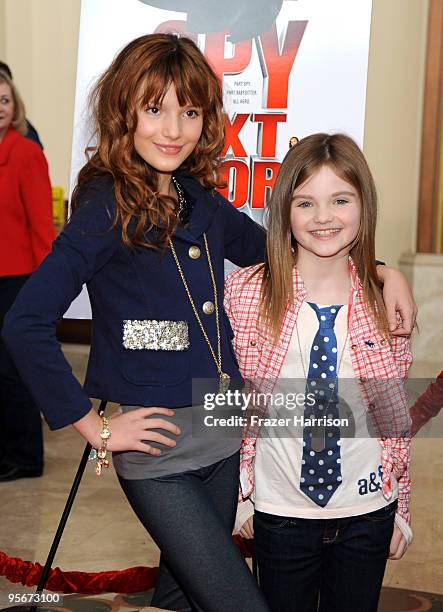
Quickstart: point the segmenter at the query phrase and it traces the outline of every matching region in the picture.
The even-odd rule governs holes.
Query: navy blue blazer
[[[91,409],[90,397],[134,405],[180,407],[192,405],[192,378],[218,378],[217,369],[191,307],[170,249],[162,253],[142,247],[133,252],[122,243],[120,227],[111,228],[116,205],[111,179],[102,179],[90,183],[82,192],[75,212],[61,234],[54,242],[52,251],[26,283],[5,319],[2,335],[24,381],[52,429],[60,428],[81,418]],[[233,377],[240,377],[232,347],[232,330],[223,309],[224,257],[239,266],[248,266],[264,260],[265,231],[249,217],[237,210],[218,193],[205,190],[194,178],[179,176],[180,183],[194,203],[188,226],[177,228],[173,241],[193,298],[213,347],[217,347],[215,313],[205,314],[202,304],[215,300],[203,240],[203,232],[207,235],[217,285],[221,333],[222,369]],[[92,341],[85,383],[83,388],[74,376],[55,336],[56,325],[80,291],[86,282],[92,309]],[[201,255],[193,259],[197,250],[189,251],[192,246],[200,248]]]

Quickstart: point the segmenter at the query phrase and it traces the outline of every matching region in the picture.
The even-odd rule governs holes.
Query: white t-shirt
[[[291,417],[288,428],[283,425],[262,427],[256,448],[254,501],[256,510],[276,515],[316,519],[321,518],[336,518],[360,515],[380,509],[397,498],[398,488],[394,479],[393,497],[388,501],[383,497],[381,482],[381,445],[377,438],[371,438],[368,433],[367,417],[353,369],[349,349],[349,338],[347,332],[347,306],[343,305],[337,315],[334,328],[337,339],[337,353],[338,391],[340,399],[340,418],[349,420],[352,432],[342,430],[341,443],[341,483],[325,507],[319,506],[301,491],[300,482],[303,451],[303,428],[300,422],[303,417],[304,406],[285,409],[273,405],[269,407],[266,417]],[[305,393],[306,375],[309,369],[309,359],[313,340],[318,330],[318,320],[314,311],[307,303],[303,303],[299,312],[298,319],[274,394]],[[326,404],[325,417],[329,416]],[[294,416],[300,417],[294,422]]]

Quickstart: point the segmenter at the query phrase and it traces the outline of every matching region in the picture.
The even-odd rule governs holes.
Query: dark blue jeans
[[[161,550],[160,569],[152,605],[181,612],[197,611],[206,612],[270,612],[247,565],[232,539],[237,502],[239,475],[239,452],[234,455],[207,467],[184,473],[152,479],[136,480],[120,479],[121,485],[134,511]]]
[[[392,535],[397,501],[382,509],[363,515],[338,519],[306,519],[281,517],[256,511],[254,518],[255,539],[260,585],[273,612],[376,612]]]

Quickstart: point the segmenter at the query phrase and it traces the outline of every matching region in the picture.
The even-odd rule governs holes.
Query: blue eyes
[[[296,206],[303,209],[304,209],[312,207],[313,205],[311,202],[307,201],[302,201]],[[346,204],[350,202],[349,201],[344,199],[338,199],[334,201],[334,205],[335,204],[342,206]]]

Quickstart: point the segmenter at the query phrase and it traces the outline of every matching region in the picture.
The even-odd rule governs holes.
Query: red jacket
[[[441,371],[434,383],[431,383],[423,394],[419,396],[414,404],[410,409],[410,413],[412,421],[411,436],[415,436],[420,429],[432,418],[438,415],[443,406],[443,371]]]
[[[0,143],[0,277],[22,275],[32,273],[51,249],[51,244],[55,236],[52,215],[52,194],[46,159],[39,146],[24,137],[14,129],[10,128]]]

